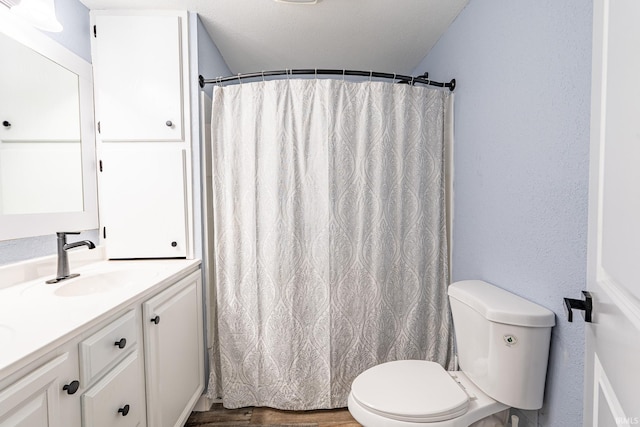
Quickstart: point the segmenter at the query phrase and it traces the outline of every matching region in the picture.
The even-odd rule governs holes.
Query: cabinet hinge
[[[93,33],[95,39],[97,36],[97,27],[95,24],[93,27]]]
[[[101,133],[101,123],[99,120],[97,123],[97,127],[98,133]]]
[[[102,160],[99,160],[99,172],[102,172],[103,170],[103,165]]]
[[[106,231],[106,227],[103,227],[103,239],[106,239],[107,237]]]

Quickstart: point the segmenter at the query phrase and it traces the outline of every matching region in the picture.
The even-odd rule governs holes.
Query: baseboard
[[[193,411],[198,412],[204,412],[210,410],[212,406],[216,403],[222,403],[222,400],[218,398],[216,399],[211,399],[209,398],[205,395],[201,395],[197,402],[196,403],[193,409]]]

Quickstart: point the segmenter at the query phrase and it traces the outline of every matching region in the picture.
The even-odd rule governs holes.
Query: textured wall
[[[198,19],[197,33],[198,39],[198,74],[208,79],[223,76],[228,76],[232,74],[217,47],[210,37],[200,19]],[[213,85],[208,85],[204,88],[211,98],[212,95]]]
[[[442,81],[457,78],[455,118],[455,205],[453,257],[453,280],[477,278],[486,280],[547,307],[556,313],[544,408],[537,413],[527,413],[528,425],[559,426],[582,426],[583,366],[583,321],[568,323],[563,312],[562,297],[580,297],[580,290],[585,289],[591,56],[592,3],[587,0],[546,1],[472,0],[413,74],[430,71],[431,78]]]
[[[77,0],[56,0],[56,14],[63,27],[63,31],[59,33],[42,32],[87,61],[91,62],[89,30],[89,10]],[[0,242],[0,265],[1,265],[56,253],[56,241],[55,236],[51,235]],[[99,239],[97,229],[84,233],[80,236],[70,236],[69,241],[88,239],[97,243]]]

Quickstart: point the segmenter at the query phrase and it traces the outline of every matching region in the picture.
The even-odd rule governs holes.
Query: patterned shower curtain
[[[446,155],[447,123],[453,95],[440,90],[387,83],[312,79],[270,81],[219,87],[214,89],[212,122],[215,256],[215,339],[210,349],[209,397],[223,397],[224,407],[264,406],[292,410],[345,407],[352,380],[362,371],[379,363],[400,359],[427,359],[452,368],[453,332],[447,298],[448,272]]]

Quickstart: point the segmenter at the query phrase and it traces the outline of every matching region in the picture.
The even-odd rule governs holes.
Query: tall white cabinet
[[[99,168],[100,221],[108,258],[112,259],[193,257],[193,214],[190,92],[188,51],[188,15],[186,11],[108,11],[91,11],[92,38]]]

